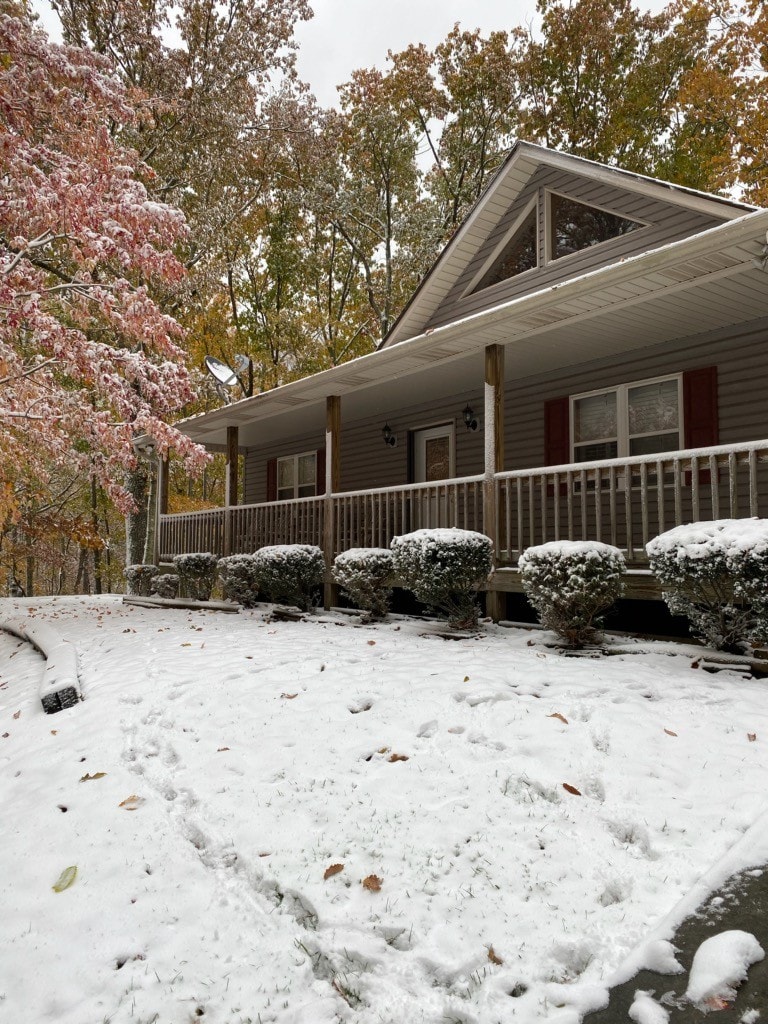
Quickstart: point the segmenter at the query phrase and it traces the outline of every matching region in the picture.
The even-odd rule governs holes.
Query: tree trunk
[[[93,555],[94,591],[96,595],[102,593],[102,578],[101,551],[99,547],[94,547]],[[97,500],[98,494],[96,480],[92,476],[90,484],[90,493],[91,515],[93,531],[95,536],[98,536],[98,505]]]
[[[155,467],[150,467],[147,497],[147,508],[145,538],[143,561],[146,565],[152,563],[154,556],[155,533],[157,526],[156,504],[157,478]]]
[[[31,554],[25,557],[25,567],[26,571],[25,586],[26,596],[34,596],[34,583],[35,567],[34,558]]]
[[[128,491],[136,506],[136,510],[126,516],[126,566],[141,563],[144,555],[147,531],[147,524],[149,477],[148,468],[146,463],[139,461],[135,469],[127,473],[125,484]]]

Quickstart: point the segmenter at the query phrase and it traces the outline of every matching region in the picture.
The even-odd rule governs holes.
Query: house
[[[348,547],[388,545],[392,536],[420,527],[452,525],[483,531],[493,539],[497,561],[486,598],[492,615],[504,615],[506,593],[520,591],[516,559],[531,544],[562,538],[603,540],[623,548],[632,567],[630,596],[659,597],[643,556],[646,540],[682,521],[768,514],[768,272],[765,267],[768,211],[518,141],[375,353],[183,422],[180,429],[210,450],[228,452],[227,508],[160,517],[159,558],[190,550],[241,553],[269,543],[316,543],[329,559]],[[238,454],[243,454],[245,504],[236,507]]]

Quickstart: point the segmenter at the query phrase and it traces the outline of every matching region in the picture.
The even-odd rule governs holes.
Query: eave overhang
[[[305,428],[324,430],[324,400],[331,395],[342,396],[343,419],[362,417],[382,409],[404,407],[410,397],[458,393],[467,388],[467,369],[479,372],[478,388],[482,381],[482,352],[489,343],[506,346],[506,378],[515,379],[721,328],[734,327],[768,317],[768,272],[758,265],[768,229],[768,210],[757,210],[685,239],[504,303],[338,366],[211,412],[181,421],[177,426],[192,439],[213,449],[226,443],[226,426],[240,426],[240,444],[248,446],[270,439],[300,434]]]

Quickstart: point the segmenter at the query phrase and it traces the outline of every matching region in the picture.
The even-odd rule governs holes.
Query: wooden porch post
[[[324,500],[323,548],[326,565],[326,581],[324,585],[324,607],[327,611],[338,602],[338,586],[332,582],[331,572],[334,556],[334,524],[332,495],[340,489],[340,443],[341,421],[341,396],[327,396],[326,401],[325,493]]]
[[[223,551],[223,555],[227,556],[233,553],[233,536],[231,507],[238,505],[238,473],[239,431],[237,426],[227,426],[227,433],[225,488],[225,501]]]
[[[159,565],[159,558],[162,553],[161,544],[163,537],[163,527],[161,516],[168,514],[169,494],[169,457],[157,459],[156,511],[156,517],[154,537],[153,564]]]
[[[495,343],[485,348],[485,380],[484,419],[486,435],[485,442],[485,479],[483,485],[483,527],[485,534],[491,538],[494,546],[494,569],[497,563],[500,539],[494,475],[504,469],[504,347]],[[498,591],[488,590],[486,597],[486,611],[496,622],[501,618],[504,610],[504,596]]]

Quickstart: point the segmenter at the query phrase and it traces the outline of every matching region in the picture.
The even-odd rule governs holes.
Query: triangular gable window
[[[549,218],[550,246],[549,259],[555,260],[627,234],[646,225],[636,221],[616,215],[557,194],[550,194]]]
[[[477,292],[512,277],[534,268],[538,265],[538,252],[537,207],[534,205],[510,240],[477,285],[473,290]]]

